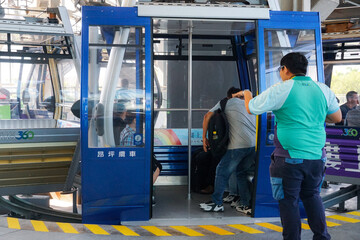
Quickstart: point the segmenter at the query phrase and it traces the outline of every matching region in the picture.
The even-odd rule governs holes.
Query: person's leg
[[[301,184],[303,180],[302,163],[291,164],[286,162],[285,158],[275,157],[273,162],[271,163],[271,167],[277,168],[281,175],[282,180],[279,187],[282,185],[283,192],[283,196],[275,194],[279,201],[279,206],[281,221],[283,228],[283,236],[284,240],[301,240],[301,221],[298,202],[299,202],[299,195],[301,188]],[[276,185],[272,186],[276,188]]]
[[[228,150],[219,163],[216,170],[215,184],[214,188],[214,192],[212,195],[212,201],[218,205],[222,205],[222,200],[224,191],[228,183],[230,175],[234,172],[240,160],[244,154],[243,152],[238,149],[230,149],[232,150]]]
[[[229,190],[229,194],[232,195],[238,196],[239,195],[238,193],[237,180],[236,171],[234,171],[231,175],[228,182]]]
[[[249,173],[253,167],[255,163],[255,150],[254,148],[250,148],[245,151],[247,151],[247,155],[245,155],[238,165],[236,170],[237,180],[238,191],[240,196],[240,204],[243,206],[250,207],[251,193],[249,187],[248,180],[247,178]]]
[[[324,162],[320,160],[305,160],[304,162],[306,170],[305,172],[306,174],[304,181],[301,188],[300,197],[303,203],[307,214],[309,226],[314,234],[314,240],[326,240],[331,239],[330,235],[328,234],[323,204],[320,195],[320,189],[322,182],[324,174]]]

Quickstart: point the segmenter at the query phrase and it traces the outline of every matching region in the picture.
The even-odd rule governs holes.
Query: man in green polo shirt
[[[320,187],[323,180],[326,157],[324,149],[326,137],[324,122],[341,122],[341,113],[334,93],[324,84],[314,81],[306,75],[308,63],[306,57],[298,53],[289,53],[281,59],[279,71],[282,82],[275,84],[259,95],[252,99],[252,93],[246,90],[238,92],[235,96],[244,98],[247,111],[251,114],[260,114],[272,110],[276,118],[274,143],[275,149],[271,157],[270,172],[271,182],[274,198],[279,201],[280,216],[283,227],[283,239],[288,240],[299,240],[301,233],[301,222],[298,203],[300,197],[304,205],[310,227],[314,234],[314,239],[331,239],[327,231],[324,209],[320,195]]]

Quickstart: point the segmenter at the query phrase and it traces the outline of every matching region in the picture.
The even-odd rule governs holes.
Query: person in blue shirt
[[[326,137],[324,122],[336,123],[341,121],[341,112],[334,93],[324,84],[314,81],[306,75],[308,62],[305,56],[299,53],[289,53],[281,59],[279,70],[280,76],[283,81],[272,86],[254,98],[249,90],[240,91],[234,95],[244,98],[246,110],[251,114],[261,114],[272,110],[276,118],[274,143],[275,149],[271,157],[270,174],[273,196],[279,203],[280,216],[283,227],[283,239],[288,240],[299,240],[301,235],[301,222],[298,203],[300,198],[304,205],[310,227],[314,235],[313,239],[331,239],[327,231],[324,209],[320,195],[320,189],[324,176],[326,156],[324,149]]]

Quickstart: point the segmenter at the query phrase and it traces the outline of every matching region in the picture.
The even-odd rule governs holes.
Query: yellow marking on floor
[[[252,234],[265,233],[261,231],[247,226],[240,224],[233,224],[231,225],[227,225],[229,226],[240,230],[247,233]]]
[[[31,222],[33,226],[35,231],[44,232],[49,232],[49,231],[43,221],[31,220]]]
[[[99,235],[111,235],[103,229],[98,225],[92,224],[84,224],[84,226],[88,228],[92,233]]]
[[[19,220],[16,218],[7,217],[8,227],[8,228],[15,229],[21,229],[20,227]]]
[[[310,226],[308,224],[302,223],[301,224],[302,229],[306,230],[310,230]]]
[[[354,211],[352,212],[348,212],[347,214],[358,216],[360,216],[360,212]]]
[[[188,236],[204,236],[203,234],[196,231],[187,227],[183,226],[170,226],[170,227],[175,229],[176,230],[185,234]]]
[[[338,220],[352,223],[356,223],[360,222],[360,220],[352,218],[342,216],[338,215],[334,215],[330,216],[327,216],[327,218],[330,218]]]
[[[283,228],[279,226],[269,223],[254,223],[257,225],[273,230],[277,232],[282,232],[283,230]]]
[[[57,222],[57,225],[61,228],[64,233],[69,233],[78,234],[79,232],[69,223],[65,223]]]
[[[233,235],[235,234],[231,232],[223,229],[216,226],[210,225],[199,225],[199,227],[203,228],[214,233],[215,233],[219,235]]]
[[[113,227],[121,233],[126,236],[141,236],[132,230],[125,226],[116,225],[112,225]]]
[[[152,233],[157,236],[172,236],[172,235],[168,233],[163,230],[159,229],[158,227],[152,226],[140,226],[144,229]]]
[[[326,221],[328,227],[332,227],[339,226],[342,224],[332,222],[330,221]]]

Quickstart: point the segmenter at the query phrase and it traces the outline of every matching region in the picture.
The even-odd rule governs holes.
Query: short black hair
[[[348,93],[347,91],[346,97],[347,101],[351,98],[354,96],[352,95],[359,94],[355,91],[349,91]]]
[[[126,124],[131,124],[136,117],[136,114],[132,112],[128,112],[126,115],[126,116],[125,120],[124,120]]]
[[[291,52],[293,53],[289,53],[282,58],[280,62],[281,67],[282,66],[286,66],[289,71],[294,74],[296,75],[298,74],[302,74],[306,75],[307,71],[308,61],[304,55],[300,53],[296,52]]]
[[[240,91],[241,91],[241,89],[233,87],[230,87],[227,92],[227,98],[232,98],[232,94],[234,94]]]

